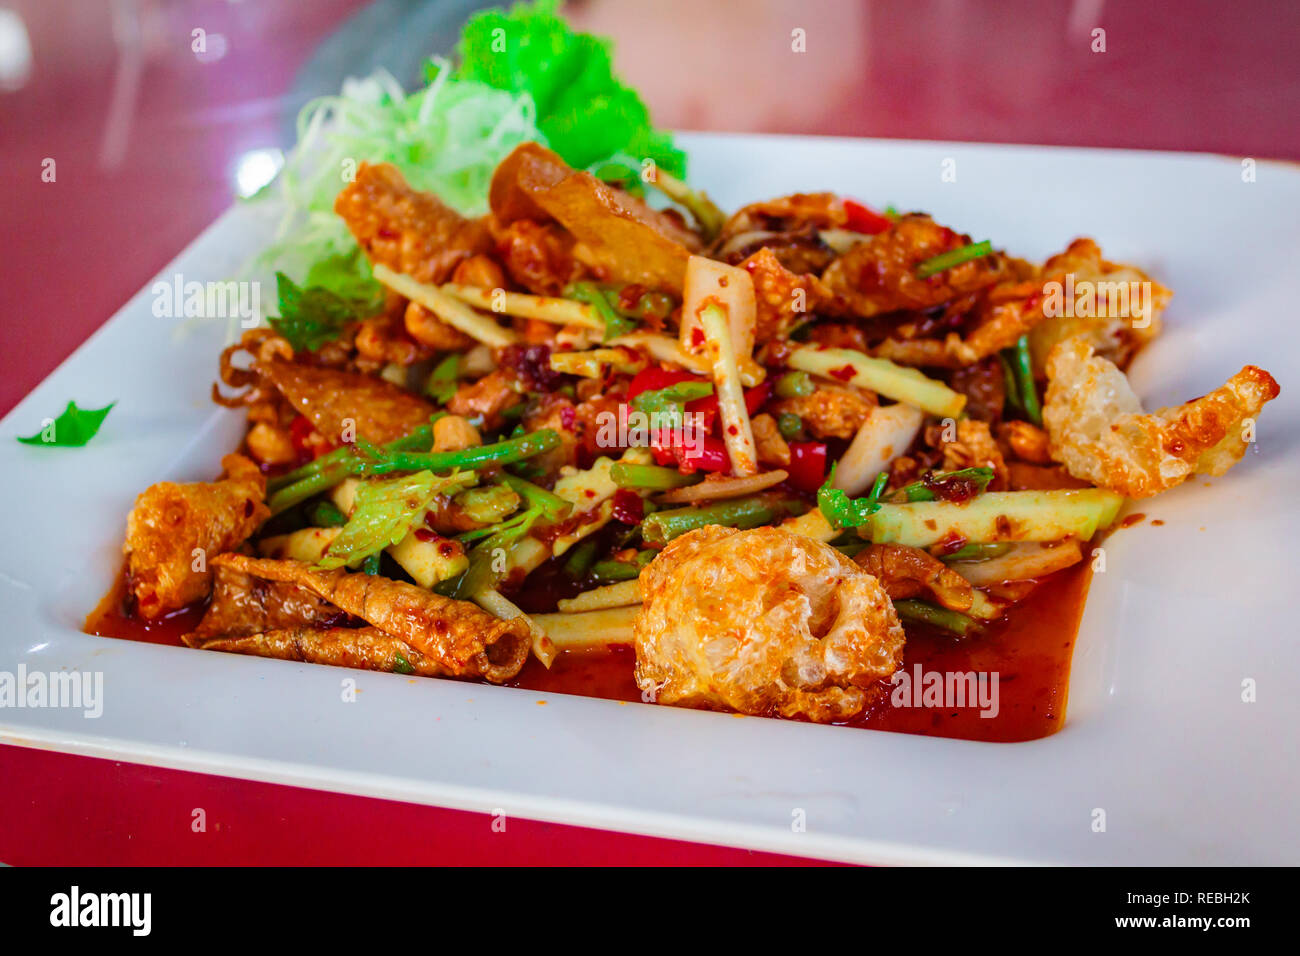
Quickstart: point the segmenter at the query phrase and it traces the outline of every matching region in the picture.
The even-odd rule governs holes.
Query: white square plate
[[[1293,287],[1300,257],[1300,170],[1263,161],[1245,183],[1240,159],[1202,155],[752,136],[683,135],[695,181],[725,208],[793,191],[835,190],[877,205],[916,209],[1030,259],[1041,260],[1080,234],[1098,238],[1108,258],[1140,264],[1175,291],[1164,334],[1130,371],[1149,408],[1183,401],[1217,386],[1247,362],[1266,366],[1282,384],[1282,395],[1262,414],[1257,445],[1227,477],[1190,483],[1139,507],[1165,525],[1140,524],[1108,539],[1106,572],[1095,575],[1076,648],[1066,727],[1051,738],[1026,743],[988,744],[767,720],[217,654],[87,636],[78,628],[113,580],[127,512],[137,493],[156,480],[207,480],[240,437],[243,416],[214,408],[208,397],[227,323],[215,320],[184,331],[152,314],[149,285],[0,423],[0,474],[6,502],[0,574],[0,670],[103,672],[105,706],[96,720],[75,709],[0,708],[0,741],[263,780],[657,835],[875,863],[1000,861],[1152,864],[1295,863],[1300,856],[1300,819],[1295,812],[1300,660],[1289,574],[1300,536],[1295,481],[1300,475],[1300,347]],[[266,213],[245,206],[228,212],[159,276],[204,281],[225,279],[270,233]],[[32,448],[13,441],[61,410],[69,398],[88,408],[119,400],[99,436],[82,450]],[[357,702],[342,702],[342,679],[357,681]],[[945,159],[955,160],[956,182],[940,180]],[[1242,701],[1246,681],[1256,682],[1257,701]]]

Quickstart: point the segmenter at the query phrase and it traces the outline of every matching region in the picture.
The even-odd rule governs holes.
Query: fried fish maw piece
[[[1248,365],[1213,392],[1182,405],[1145,413],[1126,376],[1114,363],[1098,355],[1086,337],[1077,336],[1055,345],[1046,361],[1049,381],[1043,413],[1052,458],[1064,464],[1070,475],[1135,499],[1148,497],[1178,485],[1193,474],[1222,475],[1242,457],[1253,435],[1255,419],[1265,405],[1279,394],[1279,385],[1267,371]]]
[[[293,584],[268,581],[237,570],[225,564],[215,563],[211,603],[194,631],[181,637],[187,646],[198,647],[215,637],[238,637],[269,631],[321,626],[328,622],[336,622],[344,616],[338,609],[309,590]]]
[[[319,433],[331,442],[342,443],[351,436],[345,431],[380,445],[400,438],[426,423],[435,409],[428,401],[389,382],[357,373],[280,361],[272,361],[262,365],[261,370],[297,411],[311,421]]]
[[[267,631],[248,635],[211,638],[194,645],[200,649],[376,671],[436,677],[452,675],[449,670],[428,658],[406,642],[373,627],[351,629],[334,627],[321,629],[300,627]]]
[[[611,187],[590,174],[572,169],[558,155],[536,143],[523,143],[499,164],[492,179],[489,201],[497,222],[504,227],[517,220],[557,221],[577,240],[572,252],[574,258],[605,278],[681,293],[689,254],[702,248],[699,238],[670,216],[654,210],[641,201]]]
[[[475,255],[489,252],[492,242],[484,221],[466,219],[432,195],[411,188],[395,165],[361,162],[353,181],[338,194],[333,207],[373,262],[382,263],[421,282],[438,283],[446,281],[458,265]]]
[[[221,459],[226,477],[218,481],[181,484],[160,481],[139,495],[128,519],[124,545],[129,583],[139,615],[152,619],[207,596],[212,584],[211,557],[241,545],[271,513],[264,503],[265,479],[255,463],[241,455],[231,454]]]
[[[451,676],[481,677],[497,684],[516,676],[527,658],[531,636],[526,619],[500,620],[469,602],[446,598],[416,586],[386,578],[336,569],[328,571],[298,562],[255,559],[236,554],[224,554],[213,561],[264,579],[301,585],[342,610],[412,645]]]

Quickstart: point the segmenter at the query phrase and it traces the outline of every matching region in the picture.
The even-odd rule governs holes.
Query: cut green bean
[[[429,470],[437,472],[455,468],[472,469],[509,464],[525,460],[552,450],[560,445],[560,436],[552,429],[542,429],[518,437],[487,445],[474,446],[457,451],[439,452],[401,452],[385,455],[377,466],[366,469],[368,474],[382,474],[392,471],[412,471]]]
[[[611,469],[610,475],[615,484],[622,488],[636,488],[656,490],[666,490],[694,484],[702,480],[702,474],[684,474],[675,469],[651,465],[642,465],[623,462],[616,462]]]
[[[619,313],[604,294],[593,282],[576,282],[567,287],[565,291],[566,297],[585,303],[593,308],[605,325],[604,341],[632,332],[637,328],[637,324]]]
[[[347,517],[330,501],[320,501],[311,508],[309,515],[312,526],[317,527],[340,527],[347,523]]]
[[[971,543],[950,554],[941,556],[941,560],[946,562],[963,561],[980,561],[999,557],[1007,553],[1013,545],[1009,542],[997,542],[993,543]]]
[[[529,505],[541,509],[543,518],[549,522],[559,521],[568,516],[573,507],[572,503],[533,483],[508,472],[502,472],[500,480],[523,498]]]
[[[1029,347],[1028,336],[1024,335],[1017,341],[1015,353],[1015,369],[1020,388],[1020,396],[1026,416],[1031,423],[1041,426],[1042,422],[1041,407],[1033,374]]]
[[[801,438],[804,432],[803,422],[801,417],[793,413],[786,412],[780,414],[777,420],[777,427],[782,437],[788,440],[793,440]]]
[[[326,453],[297,469],[268,480],[268,491],[273,492],[292,485],[341,463],[346,463],[355,457],[355,450],[347,445]],[[445,415],[444,411],[431,416],[429,424],[419,426],[409,434],[382,446],[385,452],[405,451],[428,447],[432,442],[432,424]]]
[[[272,514],[276,515],[314,496],[330,489],[341,483],[352,473],[351,462],[346,458],[332,462],[329,466],[278,490],[268,498],[267,502]]]
[[[591,538],[586,538],[570,551],[563,567],[564,573],[573,580],[580,580],[586,577],[595,561],[599,545],[597,541]]]
[[[628,562],[608,560],[595,563],[591,569],[592,581],[599,584],[605,584],[634,579],[639,576],[640,568]]]
[[[978,622],[965,614],[922,601],[911,599],[893,601],[895,610],[901,620],[923,623],[965,637],[978,628]]]
[[[770,494],[760,494],[753,496],[714,503],[700,507],[693,506],[655,513],[644,519],[641,525],[642,536],[647,544],[661,546],[689,531],[713,524],[744,529],[753,528],[773,521],[778,518],[797,513],[803,505],[796,499]]]
[[[775,386],[775,394],[781,398],[793,398],[811,395],[814,390],[814,384],[809,373],[802,371],[790,371],[780,377]]]

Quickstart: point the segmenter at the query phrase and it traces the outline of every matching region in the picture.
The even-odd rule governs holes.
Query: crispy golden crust
[[[832,192],[798,193],[759,202],[743,207],[726,220],[717,239],[720,244],[741,235],[758,231],[787,231],[808,227],[815,229],[842,228],[847,222],[847,214],[842,200]]]
[[[128,518],[124,547],[129,584],[140,616],[155,618],[207,596],[212,583],[211,561],[216,555],[241,545],[271,513],[264,503],[265,480],[256,464],[239,454],[226,455],[222,461],[227,477],[217,482],[182,484],[161,481],[140,494]]]
[[[402,437],[426,422],[435,409],[432,404],[415,394],[386,381],[358,373],[273,360],[259,367],[264,375],[283,395],[296,411],[308,418],[320,434],[333,443],[342,443],[355,436],[377,443],[386,443]]]
[[[816,276],[809,274],[798,275],[786,268],[777,258],[771,249],[765,247],[743,261],[739,266],[750,274],[754,285],[756,308],[755,341],[759,344],[786,336],[795,326],[805,321],[819,308],[829,303],[832,297]]]
[[[1279,384],[1264,370],[1247,365],[1220,389],[1180,406],[1144,413],[1124,374],[1110,361],[1094,354],[1094,347],[1082,335],[1055,345],[1047,361],[1049,383],[1043,415],[1053,459],[1063,463],[1071,475],[1132,498],[1148,497],[1179,484],[1194,473],[1220,475],[1241,458],[1253,433],[1254,420],[1264,405],[1279,394]]]
[[[1031,329],[1030,344],[1035,370],[1043,370],[1049,354],[1057,343],[1082,334],[1099,355],[1114,362],[1122,369],[1139,349],[1159,335],[1162,327],[1161,315],[1173,293],[1136,267],[1104,260],[1099,246],[1091,239],[1081,238],[1073,241],[1065,251],[1049,258],[1042,268],[1044,296],[1038,310],[1048,309],[1052,314]],[[1142,306],[1150,306],[1150,314],[1144,317],[1129,294],[1135,282],[1143,297]],[[1048,298],[1049,282],[1061,283],[1060,301],[1053,302]],[[1067,278],[1073,291],[1069,302],[1065,295]]]
[[[425,656],[409,644],[376,628],[302,628],[282,629],[237,636],[211,638],[192,645],[200,649],[385,672],[412,673],[427,677],[450,676],[450,672]]]
[[[674,219],[607,185],[589,173],[572,170],[558,155],[535,143],[525,143],[516,148],[495,170],[490,191],[490,204],[496,220],[502,227],[521,219],[540,221],[556,220],[577,240],[571,254],[602,278],[681,292],[688,256],[701,248],[698,238]]]
[[[441,283],[447,279],[458,264],[472,256],[489,251],[491,240],[484,222],[464,218],[430,194],[413,190],[394,165],[361,162],[355,180],[340,192],[335,202],[335,210],[372,260],[423,282]]]
[[[522,667],[529,649],[530,633],[525,619],[500,620],[468,602],[446,598],[410,584],[361,573],[350,573],[340,569],[327,571],[293,560],[279,561],[249,558],[243,555],[224,554],[213,562],[269,580],[301,585],[340,609],[412,645],[451,675],[482,677],[497,684],[515,676]]]
[[[877,403],[871,394],[855,388],[820,383],[811,394],[775,401],[771,408],[778,414],[791,413],[799,416],[807,428],[820,439],[829,437],[851,439],[868,419]]]
[[[755,715],[803,716],[820,723],[846,719],[861,711],[868,701],[867,687],[892,674],[900,663],[905,636],[888,597],[875,578],[825,544],[774,527],[742,531],[711,525],[676,538],[644,571],[640,580],[644,602],[634,624],[637,683],[647,697],[663,703],[734,710]]]
[[[878,580],[892,601],[915,597],[928,592],[944,606],[957,611],[966,611],[972,606],[974,598],[973,588],[962,576],[922,549],[896,544],[871,544],[855,556],[854,561]]]
[[[974,467],[985,467],[993,469],[994,477],[988,486],[989,490],[1001,490],[1006,488],[1008,473],[1002,453],[991,433],[987,422],[971,419],[963,419],[957,423],[955,441],[940,443],[944,458],[941,466],[943,471],[953,471]]]
[[[924,214],[909,214],[894,221],[888,229],[856,245],[827,268],[821,278],[828,289],[849,312],[865,318],[898,310],[923,310],[991,286],[1009,274],[1008,260],[999,253],[966,262],[927,278],[917,277],[917,268],[926,260],[970,244],[970,238],[938,224]]]
[[[195,630],[181,639],[194,648],[215,637],[238,637],[274,630],[308,627],[344,617],[342,612],[307,589],[291,584],[269,581],[236,570],[228,565],[216,563],[211,602]]]

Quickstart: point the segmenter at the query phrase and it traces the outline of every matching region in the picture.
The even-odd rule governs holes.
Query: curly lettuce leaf
[[[357,489],[353,512],[347,523],[333,540],[319,566],[330,569],[346,565],[354,567],[405,538],[424,514],[434,497],[440,494],[455,493],[474,484],[478,478],[472,473],[456,471],[447,476],[438,476],[429,471],[422,471],[413,474],[362,483]]]
[[[476,14],[467,22],[457,49],[461,63],[454,76],[513,93],[529,93],[537,109],[537,125],[552,148],[574,167],[585,168],[621,152],[636,157],[653,159],[656,165],[679,177],[685,175],[686,155],[674,145],[671,135],[652,127],[648,110],[636,91],[622,82],[614,72],[609,40],[572,30],[557,13],[555,0],[540,0],[534,5],[519,3],[507,12],[495,9]]]

